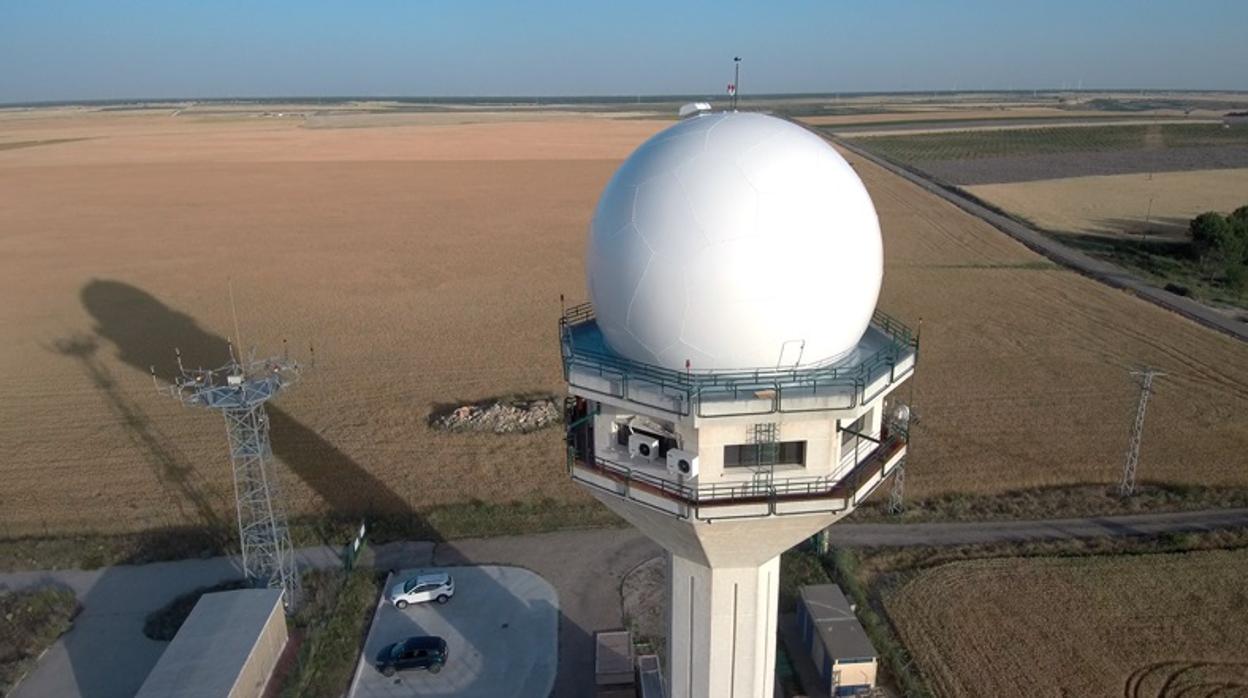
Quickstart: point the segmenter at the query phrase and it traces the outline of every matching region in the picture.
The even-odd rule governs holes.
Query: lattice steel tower
[[[1153,390],[1153,380],[1166,374],[1151,368],[1130,371],[1132,375],[1140,379],[1140,394],[1135,418],[1132,427],[1128,450],[1124,465],[1122,477],[1119,487],[1119,496],[1128,497],[1135,493],[1137,468],[1147,405]]]
[[[299,379],[301,365],[285,356],[238,361],[231,346],[229,363],[217,369],[188,369],[183,366],[181,352],[176,352],[179,374],[169,386],[157,387],[189,406],[219,410],[224,415],[234,477],[238,522],[244,575],[256,585],[283,589],[283,601],[288,609],[296,603],[299,582],[285,512],[282,506],[278,479],[274,470],[265,402]]]

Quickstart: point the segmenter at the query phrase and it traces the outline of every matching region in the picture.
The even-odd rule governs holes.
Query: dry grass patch
[[[6,695],[33,667],[38,659],[47,648],[69,629],[79,606],[72,590],[59,587],[41,587],[16,591],[0,591],[0,696]]]
[[[1219,691],[1225,695],[1248,691],[1248,662],[1244,658],[1242,628],[1248,620],[1248,595],[1240,582],[1248,571],[1248,549],[1175,554],[1073,558],[1007,558],[951,563],[921,573],[883,600],[893,623],[935,693],[942,696],[1073,695],[1179,696]]]

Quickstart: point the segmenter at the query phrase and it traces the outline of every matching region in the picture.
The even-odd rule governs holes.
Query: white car
[[[399,609],[404,609],[410,604],[434,601],[445,604],[453,596],[455,591],[453,578],[447,572],[422,573],[394,585],[387,594],[387,599]]]

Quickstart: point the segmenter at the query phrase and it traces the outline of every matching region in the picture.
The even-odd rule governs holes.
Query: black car
[[[432,673],[438,673],[446,661],[448,654],[446,641],[442,638],[434,636],[416,636],[387,646],[378,653],[376,660],[376,669],[387,677],[393,676],[396,671],[412,669],[424,669]]]

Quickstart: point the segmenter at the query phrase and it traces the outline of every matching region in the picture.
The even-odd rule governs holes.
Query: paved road
[[[985,543],[1120,536],[1142,536],[1166,533],[1198,532],[1237,527],[1248,527],[1248,508],[1235,509],[1147,514],[1033,521],[1006,521],[951,523],[895,524],[839,524],[831,528],[830,543],[837,546],[892,546],[981,544]]]
[[[980,218],[1014,238],[1029,248],[1059,264],[1114,287],[1129,291],[1138,296],[1208,327],[1218,330],[1244,341],[1248,341],[1248,324],[1218,312],[1189,298],[1177,295],[1148,284],[1119,267],[1066,246],[1038,230],[984,206],[968,195],[944,186],[906,168],[869,153],[842,139],[834,139],[839,146],[886,169]]]
[[[163,606],[177,596],[195,588],[239,577],[238,569],[229,558],[216,559],[159,563],[140,566],[119,566],[90,571],[23,572],[0,575],[0,588],[15,588],[52,583],[72,587],[84,609],[75,620],[72,630],[54,644],[32,672],[11,695],[15,698],[73,697],[96,698],[133,697],[167,645],[148,639],[142,633],[144,619],[150,611]]]
[[[1223,119],[1199,118],[1137,118],[1105,117],[1007,117],[1001,118],[950,119],[901,121],[885,121],[836,124],[808,124],[835,134],[858,135],[865,132],[880,132],[915,131],[930,132],[952,130],[999,130],[1065,127],[1146,125],[1165,124],[1221,124]],[[922,119],[922,114],[915,114],[918,119]]]
[[[13,697],[52,696],[102,698],[133,695],[166,646],[143,637],[141,630],[144,616],[184,592],[238,575],[237,560],[223,557],[85,571],[21,572],[0,574],[0,588],[19,588],[53,582],[71,587],[85,607],[71,631],[52,647],[33,673],[14,692]],[[592,678],[593,631],[620,627],[622,622],[619,591],[623,576],[636,565],[661,553],[658,547],[633,529],[609,529],[457,541],[453,543],[408,542],[377,545],[364,558],[384,570],[459,564],[506,564],[530,569],[545,578],[558,592],[560,664],[556,680],[555,696],[581,696]],[[903,524],[841,524],[833,528],[832,542],[837,545],[946,545],[1046,539],[1150,535],[1248,526],[1248,508],[1041,521]],[[319,548],[299,551],[301,565],[324,567],[337,564],[336,551]]]
[[[56,642],[31,674],[11,694],[13,698],[73,697],[108,698],[133,696],[168,645],[147,639],[141,632],[147,614],[195,588],[238,577],[240,568],[237,558],[220,558],[113,567],[90,571],[71,570],[0,573],[0,589],[15,589],[46,584],[62,584],[74,590],[84,608],[70,632]],[[593,630],[622,627],[619,589],[624,575],[636,565],[661,553],[658,547],[633,529],[612,529],[458,541],[448,545],[429,542],[398,542],[368,549],[362,562],[386,569],[466,564],[505,564],[533,570],[554,586],[559,598],[559,664],[554,696],[581,696],[593,680]],[[301,567],[331,567],[339,564],[335,549],[311,548],[298,551]]]

